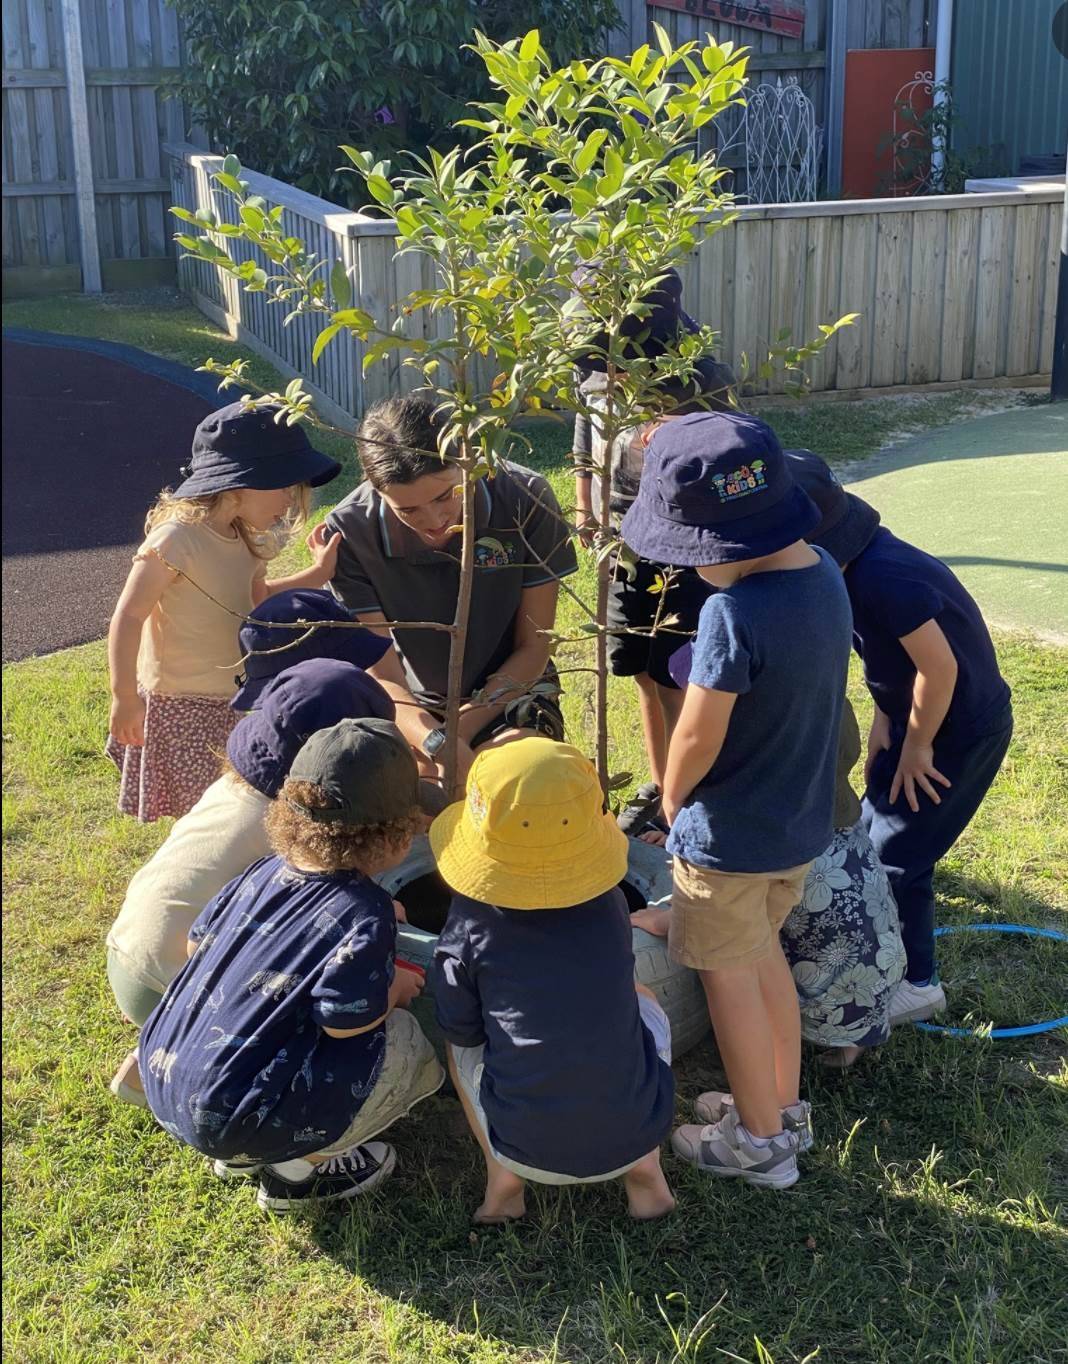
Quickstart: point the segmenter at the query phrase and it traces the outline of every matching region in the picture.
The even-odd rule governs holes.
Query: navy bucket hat
[[[809,450],[789,450],[785,452],[792,477],[815,503],[821,515],[821,521],[806,538],[829,553],[838,565],[843,566],[853,561],[868,545],[880,524],[880,515],[876,509],[862,499],[844,489],[835,474],[822,458]]]
[[[697,324],[682,310],[682,281],[677,271],[671,267],[642,301],[648,310],[644,316],[630,314],[623,321],[619,334],[627,341],[623,358],[641,358],[653,360],[661,356],[686,333],[697,333]],[[607,361],[603,353],[609,344],[607,334],[602,330],[588,339],[574,362],[587,371],[607,372]],[[595,263],[575,271],[574,281],[577,287],[597,269]]]
[[[649,443],[637,498],[622,520],[621,537],[637,553],[657,563],[683,567],[735,562],[769,555],[810,534],[821,518],[817,507],[793,479],[777,437],[770,427],[751,415],[731,413],[698,413],[676,418],[658,428]]]
[[[304,661],[277,674],[265,691],[258,709],[242,718],[232,731],[227,744],[227,755],[236,772],[257,791],[273,799],[279,792],[298,753],[311,735],[348,718],[374,718],[393,721],[395,705],[381,686],[353,664],[332,659],[319,658]]]
[[[253,710],[260,702],[265,690],[278,675],[309,659],[329,658],[367,669],[380,660],[392,646],[389,634],[378,635],[362,628],[353,628],[354,617],[329,591],[309,589],[291,589],[271,595],[253,609],[238,633],[245,671],[230,705],[237,710]],[[304,637],[299,629],[285,628],[298,621],[326,622]]]
[[[302,425],[274,420],[282,409],[274,403],[247,409],[239,401],[212,412],[201,421],[194,434],[191,462],[181,470],[184,481],[173,490],[174,497],[191,498],[244,488],[260,490],[277,490],[304,483],[317,487],[327,483],[341,472],[340,464],[313,448]]]

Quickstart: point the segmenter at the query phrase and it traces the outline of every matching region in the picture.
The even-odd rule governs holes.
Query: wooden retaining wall
[[[708,236],[683,267],[686,305],[696,317],[721,331],[721,353],[737,365],[759,355],[788,326],[796,340],[811,338],[820,324],[854,311],[862,316],[809,365],[813,390],[849,392],[972,382],[1035,382],[1050,371],[1063,195],[1054,188],[1042,193],[1009,192],[939,197],[741,207],[737,222]],[[300,373],[312,383],[335,419],[358,417],[370,402],[415,382],[395,356],[360,376],[361,347],[351,337],[338,337],[314,368],[310,359],[318,323],[303,317],[284,328],[282,308],[260,294],[247,294],[215,267],[186,259],[179,264],[179,282],[210,317],[238,333],[288,375]],[[428,283],[429,263],[414,255],[394,259],[393,224],[345,211],[267,177],[243,170],[253,192],[286,209],[285,223],[321,257],[346,262],[358,304],[386,323],[394,320],[399,299]],[[210,177],[222,161],[185,144],[169,148],[174,202],[191,210],[210,207],[222,216],[228,209],[228,195],[213,192]],[[435,325],[420,311],[419,326]],[[778,392],[780,381],[760,388]]]

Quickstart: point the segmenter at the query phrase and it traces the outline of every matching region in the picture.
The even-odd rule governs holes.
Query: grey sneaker
[[[728,1110],[718,1123],[708,1126],[684,1125],[673,1133],[671,1141],[675,1153],[705,1172],[720,1177],[737,1177],[755,1186],[783,1189],[791,1187],[800,1178],[797,1163],[798,1135],[787,1131],[758,1145],[737,1118],[736,1110]]]
[[[895,988],[889,1002],[889,1020],[891,1027],[910,1022],[924,1021],[945,1010],[947,1003],[945,993],[936,977],[931,983],[918,985],[902,979]]]
[[[806,1101],[801,1101],[781,1111],[784,1130],[796,1133],[799,1140],[798,1154],[804,1154],[814,1149],[815,1145],[811,1114],[811,1105]],[[734,1111],[734,1102],[731,1094],[719,1091],[710,1091],[700,1095],[695,1102],[695,1114],[703,1123],[715,1124],[730,1110]]]
[[[617,825],[627,837],[639,835],[662,814],[662,794],[660,789],[655,783],[647,783],[640,786],[630,800],[617,817]]]

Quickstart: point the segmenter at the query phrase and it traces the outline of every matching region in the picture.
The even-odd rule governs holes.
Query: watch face
[[[446,737],[444,731],[439,728],[430,732],[423,741],[423,748],[427,756],[434,757],[444,744]]]

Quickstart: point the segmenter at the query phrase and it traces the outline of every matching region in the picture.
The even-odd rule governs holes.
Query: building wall
[[[985,162],[978,168],[982,174],[1015,175],[1019,170],[1022,156],[1057,152],[1063,161],[1068,135],[1068,59],[1057,50],[1052,40],[1053,17],[1063,0],[955,0],[951,77],[960,121],[952,139],[957,152],[966,153],[969,148],[1001,145],[1003,150],[993,165]]]

